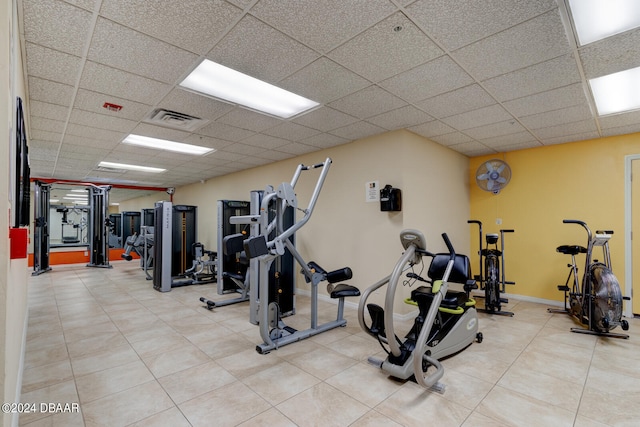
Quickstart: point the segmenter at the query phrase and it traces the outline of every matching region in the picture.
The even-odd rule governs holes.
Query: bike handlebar
[[[454,259],[456,254],[452,244],[446,233],[442,233],[442,237],[449,251],[451,260],[452,259]]]
[[[469,220],[466,222],[470,224],[473,223],[477,224],[482,225],[482,222],[478,220]]]
[[[565,219],[564,218],[563,223],[572,223],[579,224],[583,226],[586,226],[586,223],[582,221],[578,220],[569,219]]]
[[[500,232],[507,233],[511,233],[515,231],[514,229],[501,229]]]

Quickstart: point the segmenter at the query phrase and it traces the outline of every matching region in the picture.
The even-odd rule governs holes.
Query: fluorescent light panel
[[[636,0],[569,0],[569,3],[574,24],[580,45],[585,45],[640,26],[640,1]]]
[[[640,67],[592,79],[589,82],[598,112],[600,116],[622,112],[631,110],[640,109]]]
[[[211,148],[205,147],[182,143],[161,139],[132,134],[130,134],[121,142],[128,144],[146,147],[149,148],[165,150],[187,154],[201,155],[215,151]]]
[[[316,107],[319,103],[267,83],[209,60],[205,59],[179,85],[200,93],[247,107],[251,109],[284,118],[289,118]]]
[[[99,162],[99,166],[108,168],[125,169],[129,170],[145,172],[158,173],[165,172],[166,169],[142,166],[117,163],[107,162]]]

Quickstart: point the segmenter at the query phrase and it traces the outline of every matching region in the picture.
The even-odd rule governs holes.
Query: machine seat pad
[[[468,298],[465,292],[456,291],[452,290],[448,290],[440,305],[440,306],[444,308],[455,309],[459,307],[464,307],[465,304]],[[431,287],[421,286],[412,291],[411,295],[411,299],[417,302],[422,298],[427,299],[432,299],[434,295],[431,291]]]
[[[339,284],[335,286],[329,296],[334,299],[338,298],[349,297],[360,296],[360,293],[359,289],[353,286],[345,284]]]
[[[238,280],[239,281],[243,281],[245,280],[245,276],[241,274],[234,273],[228,272],[223,272],[223,277],[226,277]]]
[[[585,247],[577,245],[562,245],[556,248],[557,252],[569,255],[575,255],[581,253],[585,253],[588,251]]]

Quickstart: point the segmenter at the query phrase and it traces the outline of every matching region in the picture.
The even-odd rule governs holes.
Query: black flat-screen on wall
[[[28,149],[26,131],[24,121],[24,116],[21,97],[17,97],[16,128],[16,154],[15,199],[15,227],[29,226],[30,212],[30,168],[28,154]]]

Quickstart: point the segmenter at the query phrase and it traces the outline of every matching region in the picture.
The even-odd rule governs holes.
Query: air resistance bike
[[[586,248],[578,245],[564,245],[557,247],[556,251],[565,254],[571,255],[572,263],[567,265],[570,269],[566,283],[557,287],[564,292],[564,309],[547,309],[552,313],[566,313],[578,320],[586,328],[571,328],[572,332],[628,339],[630,335],[610,332],[618,326],[623,330],[628,330],[629,326],[628,322],[622,318],[623,300],[631,299],[622,295],[619,283],[611,269],[611,261],[608,242],[614,232],[609,230],[597,231],[594,236],[586,223],[578,220],[564,219],[563,223],[580,225],[586,230],[588,238]],[[585,253],[585,265],[581,282],[579,279],[576,254]],[[593,248],[597,246],[603,247],[603,262],[592,260]]]

